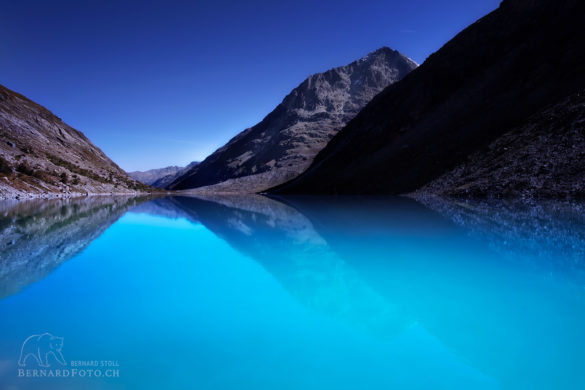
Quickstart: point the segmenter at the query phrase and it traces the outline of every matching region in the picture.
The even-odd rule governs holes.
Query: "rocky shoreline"
[[[12,199],[17,200],[44,199],[67,199],[100,196],[141,196],[154,194],[151,192],[144,192],[140,191],[130,192],[116,192],[102,193],[74,192],[52,193],[51,192],[37,193],[25,192],[12,189],[8,191],[4,188],[0,187],[0,200],[8,200]]]
[[[147,196],[161,194],[166,194],[169,192],[163,191],[133,191],[129,190],[125,191],[93,192],[68,191],[58,192],[51,192],[47,191],[41,192],[33,192],[18,190],[9,186],[0,184],[0,200],[21,200],[44,199],[63,199],[84,198],[110,196],[124,196],[128,197]]]

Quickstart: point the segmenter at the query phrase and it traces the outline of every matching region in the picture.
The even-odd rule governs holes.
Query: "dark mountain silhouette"
[[[530,157],[531,161],[543,168],[548,196],[563,196],[566,188],[579,183],[576,192],[582,192],[583,171],[580,159],[572,158],[571,163],[561,167],[564,172],[554,171],[565,151],[579,149],[580,156],[584,154],[585,146],[582,141],[583,127],[571,109],[557,108],[553,116],[546,117],[546,111],[585,88],[585,30],[583,26],[585,2],[578,0],[504,0],[498,9],[466,28],[402,81],[390,86],[377,96],[320,152],[309,169],[296,179],[274,190],[283,193],[407,193],[417,189],[466,162],[473,153],[486,153],[490,144],[514,128],[524,128],[523,142],[529,141],[534,146],[515,155],[517,144],[510,145],[504,164],[508,164],[509,159],[519,159],[542,152],[539,135],[555,128],[557,135],[546,141],[545,149],[556,148],[557,158],[547,161]],[[533,169],[503,171],[485,176],[491,181],[523,182],[520,188],[507,188],[508,197],[524,194],[539,195],[539,182],[530,183]],[[500,185],[476,187],[473,195],[500,196]],[[472,168],[490,173],[489,164],[497,163],[497,154]],[[571,138],[579,143],[566,142],[563,131],[572,128],[581,135]],[[438,193],[451,191],[448,184],[432,187]],[[458,186],[467,185],[464,178],[454,182]],[[555,182],[566,181],[562,186],[555,187]],[[538,123],[531,122],[541,114]]]

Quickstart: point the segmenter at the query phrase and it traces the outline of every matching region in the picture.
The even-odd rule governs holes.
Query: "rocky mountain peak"
[[[314,157],[341,128],[350,120],[377,94],[389,85],[401,79],[418,66],[415,62],[388,47],[383,47],[347,65],[334,68],[324,72],[311,75],[287,95],[280,104],[257,125],[240,133],[197,166],[187,172],[172,183],[169,189],[187,189],[224,183],[221,191],[234,192],[254,192],[263,190],[295,177],[310,165]]]
[[[412,62],[416,64],[414,61],[400,53],[398,50],[394,50],[387,46],[384,46],[368,54],[355,62],[357,63],[362,62],[367,62],[383,60],[387,61],[391,61],[392,59],[399,60],[406,60],[406,62]]]

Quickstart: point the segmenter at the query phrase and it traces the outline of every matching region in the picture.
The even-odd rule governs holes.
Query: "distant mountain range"
[[[186,166],[187,167],[172,166],[144,171],[138,171],[128,172],[128,175],[134,179],[148,185],[159,188],[164,188],[175,180],[185,172],[199,164],[198,162],[193,162]]]
[[[465,29],[403,80],[390,86],[377,96],[318,154],[310,168],[299,177],[274,191],[282,193],[312,193],[397,194],[421,190],[441,195],[505,197],[585,197],[585,126],[583,120],[585,108],[585,29],[583,23],[585,4],[582,0],[504,0],[496,10]]]
[[[21,95],[0,85],[0,197],[14,197],[41,196],[58,194],[66,196],[96,193],[122,193],[126,194],[149,190],[146,186],[132,179],[79,131],[72,128],[45,108]]]
[[[285,182],[297,176],[310,165],[314,157],[341,128],[350,120],[379,92],[389,85],[400,80],[418,66],[415,62],[396,51],[384,47],[348,65],[310,76],[296,88],[268,115],[257,125],[243,131],[196,166],[188,170],[169,185],[168,189],[179,190],[215,185],[207,190],[223,192],[257,192]]]

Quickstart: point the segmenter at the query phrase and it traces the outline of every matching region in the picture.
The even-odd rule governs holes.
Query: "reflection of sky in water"
[[[388,389],[581,388],[585,383],[581,368],[585,319],[581,267],[573,261],[583,242],[583,221],[569,210],[543,207],[536,218],[522,208],[479,205],[431,204],[432,210],[406,199],[285,199],[280,202],[260,197],[225,197],[216,199],[166,198],[144,203],[126,213],[132,204],[79,204],[72,213],[72,206],[22,209],[2,221],[2,240],[12,237],[3,250],[0,281],[10,281],[12,293],[0,301],[0,383],[26,389],[75,388],[332,389],[381,388]],[[16,362],[21,343],[27,336],[48,331],[65,339],[63,353],[67,360],[119,360],[121,378],[114,380],[25,380],[16,377]],[[27,269],[35,270],[37,278],[26,279]],[[17,215],[26,216],[26,222],[14,222]],[[554,258],[555,251],[567,254],[561,259]],[[544,225],[555,238],[542,233]]]

